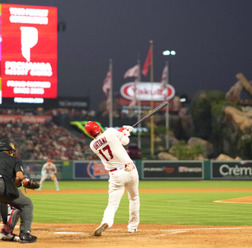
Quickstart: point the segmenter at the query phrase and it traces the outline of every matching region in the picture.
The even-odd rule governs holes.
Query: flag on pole
[[[148,52],[147,57],[145,61],[144,65],[142,69],[142,74],[145,76],[147,76],[149,70],[150,64],[151,66],[152,56],[152,46],[151,46]]]
[[[104,93],[105,93],[107,100],[107,111],[110,112],[110,94],[109,94],[111,89],[112,79],[111,71],[110,69],[107,73],[107,74],[103,82],[103,88],[102,88]]]
[[[128,78],[129,77],[133,77],[137,78],[138,77],[139,69],[139,64],[138,64],[133,67],[127,70],[125,74],[124,75],[124,79]]]
[[[161,80],[161,85],[160,83],[161,89],[162,89],[166,88],[165,87],[168,83],[168,64],[166,64],[163,70]]]
[[[131,101],[129,105],[128,106],[129,110],[130,109],[136,106],[137,101],[135,97],[131,100]]]
[[[102,87],[104,94],[105,92],[105,94],[108,99],[109,94],[110,93],[108,93],[111,87],[111,82],[112,80],[111,73],[110,69],[107,73],[107,74],[103,82],[103,89]]]
[[[130,109],[136,106],[137,100],[137,96],[136,98],[137,92],[136,93],[137,89],[136,83],[137,85],[137,78],[135,81],[134,89],[133,87],[134,94],[133,98],[129,104],[128,107]]]

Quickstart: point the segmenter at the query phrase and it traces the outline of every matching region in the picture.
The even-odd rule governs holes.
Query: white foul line
[[[248,202],[228,202],[220,200],[216,201],[213,202],[217,203],[227,203],[240,204],[252,204]]]
[[[85,232],[54,232],[54,234],[65,234],[70,235],[77,234],[75,235],[79,234],[83,234]]]
[[[226,227],[218,228],[220,227],[212,228],[197,228],[179,229],[174,229],[160,230],[157,231],[161,232],[166,232],[166,233],[154,235],[148,236],[148,238],[154,238],[164,236],[177,234],[181,233],[185,233],[190,231],[194,231],[211,230],[226,230],[247,229],[252,229],[252,227],[250,226],[248,227]],[[149,231],[153,232],[158,230],[148,230]],[[146,231],[148,231],[147,230],[143,230]]]
[[[214,228],[216,227],[210,228],[212,227],[208,228],[207,227],[205,228],[196,228],[180,229],[175,229],[165,230],[168,231],[177,231],[181,230],[186,231],[201,230],[226,230],[235,229],[233,230],[238,229],[252,229],[252,226],[248,226],[250,227],[223,227],[219,228],[221,227],[218,227]],[[158,231],[163,231],[161,230],[160,230]]]

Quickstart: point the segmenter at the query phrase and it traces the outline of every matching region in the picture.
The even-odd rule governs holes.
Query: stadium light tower
[[[169,103],[166,107],[166,116],[165,120],[166,124],[166,149],[168,152],[169,146]],[[164,56],[169,56],[169,55],[173,56],[176,55],[176,51],[174,50],[167,50],[163,51],[163,53]],[[170,73],[169,67],[169,63],[167,59],[166,63],[168,67],[167,70],[167,85],[169,85]]]
[[[171,50],[166,50],[164,51],[163,52],[164,57],[165,56],[172,55],[176,55],[176,51],[174,50],[169,51]]]

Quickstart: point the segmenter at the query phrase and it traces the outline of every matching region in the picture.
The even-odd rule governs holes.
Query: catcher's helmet
[[[0,151],[12,151],[13,155],[12,156],[14,155],[16,150],[14,145],[12,143],[8,143],[10,142],[5,138],[0,138]]]
[[[93,137],[97,136],[101,131],[101,127],[95,122],[94,121],[90,121],[85,124],[85,129],[88,134]]]

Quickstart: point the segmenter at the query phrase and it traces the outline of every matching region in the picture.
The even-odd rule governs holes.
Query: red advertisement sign
[[[123,84],[120,90],[121,91],[121,95],[125,98],[131,100],[136,96],[137,100],[144,101],[152,101],[150,100],[157,101],[169,100],[172,99],[175,95],[175,90],[173,86],[169,84],[170,85],[166,85],[164,89],[161,87],[161,83],[156,82],[150,83],[152,82],[138,82],[137,84],[135,82],[131,82]]]
[[[57,7],[34,6],[7,4],[1,4],[1,27],[0,31],[2,36],[1,61],[2,97],[6,97],[10,98],[15,97],[54,98],[57,97]]]
[[[8,123],[10,122],[15,123],[19,121],[22,121],[24,123],[46,123],[47,120],[51,120],[53,118],[50,116],[34,116],[26,115],[1,115],[0,123]]]

